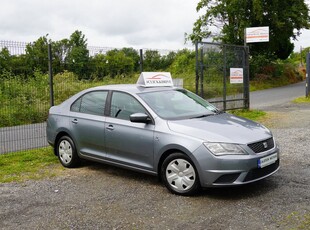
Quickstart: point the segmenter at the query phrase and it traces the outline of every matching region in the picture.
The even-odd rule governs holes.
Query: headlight
[[[240,147],[241,146],[236,144],[222,143],[217,143],[207,142],[203,144],[207,147],[211,152],[212,153],[217,156],[226,155],[244,155],[248,154],[247,152]]]

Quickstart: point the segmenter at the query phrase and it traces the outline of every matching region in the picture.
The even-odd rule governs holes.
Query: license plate
[[[273,154],[272,154],[263,158],[259,159],[258,162],[258,168],[263,168],[274,163],[278,160],[278,155],[279,154],[275,153]]]

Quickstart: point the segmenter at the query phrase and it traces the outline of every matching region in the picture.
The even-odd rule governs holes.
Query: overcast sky
[[[191,44],[184,45],[184,32],[191,33],[193,24],[198,17],[198,15],[195,9],[199,0],[86,0],[33,0],[29,1],[25,0],[0,0],[0,40],[9,40],[27,42],[32,42],[47,34],[49,38],[55,41],[67,38],[76,30],[82,31],[85,35],[89,45],[95,46],[112,47],[120,48],[125,47],[163,49],[181,49],[187,47],[192,47]],[[295,43],[295,50],[299,50],[301,46],[306,47],[310,47],[310,31],[304,31],[298,42]]]

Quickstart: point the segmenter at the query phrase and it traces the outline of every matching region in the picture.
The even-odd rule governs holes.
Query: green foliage
[[[26,62],[32,72],[36,69],[38,69],[43,72],[47,72],[48,70],[48,42],[47,37],[42,36],[44,37],[40,37],[36,42],[30,43],[26,46],[26,52],[25,59],[26,57]]]
[[[52,48],[55,104],[59,104],[74,94],[84,89],[100,85],[126,83],[135,83],[140,73],[140,57],[137,51],[131,48],[116,49],[90,57],[87,48],[87,40],[81,31],[75,31],[68,39],[52,42]],[[1,105],[0,116],[0,127],[5,127],[35,123],[45,121],[50,107],[49,88],[49,82],[47,72],[47,51],[48,41],[46,37],[41,37],[36,41],[29,44],[25,55],[10,55],[8,48],[0,49],[0,101]],[[196,56],[193,50],[184,49],[176,52],[171,52],[166,55],[161,55],[159,51],[151,50],[144,51],[144,71],[168,71],[172,73],[173,78],[182,78],[184,87],[192,91],[196,88],[195,60]],[[259,89],[292,83],[302,79],[302,75],[296,69],[294,58],[285,62],[272,60],[263,54],[251,58],[251,89]],[[223,63],[219,63],[223,54],[222,50],[211,49],[203,55],[203,62],[208,64],[208,69],[204,71],[204,97],[209,98],[221,97],[223,93]],[[238,58],[234,53],[230,53],[226,50],[226,61],[231,67]],[[235,94],[240,91],[240,86],[227,84],[227,94]]]
[[[114,77],[118,75],[123,75],[127,74],[129,75],[133,73],[135,66],[134,60],[128,56],[126,56],[126,54],[124,51],[115,49],[108,52],[107,51],[106,58],[106,66],[107,72],[109,76]]]
[[[185,49],[178,51],[175,55],[174,59],[170,67],[170,71],[174,74],[189,73],[187,74],[193,73],[191,74],[195,73],[195,66],[196,62],[195,55],[195,51],[193,51],[186,49]]]
[[[161,65],[163,70],[165,70],[169,68],[175,60],[177,53],[173,51],[169,52],[168,54],[161,57]]]
[[[0,115],[0,127],[3,127],[19,125],[42,122],[46,119],[48,107],[48,87],[47,75],[44,75],[37,71],[36,70],[33,77],[26,80],[22,78],[13,75],[9,72],[3,73],[0,77],[4,79],[0,83],[1,94],[0,95],[0,102],[1,106]]]
[[[258,110],[231,110],[233,111],[229,111],[229,113],[242,117],[246,118],[251,120],[258,121],[266,116],[266,112]]]
[[[161,56],[157,50],[147,50],[144,52],[143,63],[143,67],[144,71],[158,71],[162,69],[161,60]]]
[[[98,54],[91,58],[90,63],[92,69],[92,73],[91,78],[94,79],[101,79],[104,77],[109,75],[108,73],[108,69],[107,67],[108,61],[105,55],[103,54]]]
[[[308,105],[310,102],[310,97],[301,97],[294,99],[293,102],[299,104],[307,103]]]
[[[302,29],[306,29],[310,28],[310,19],[309,10],[304,0],[293,1],[289,0],[280,1],[276,0],[272,1],[266,0],[255,0],[251,1],[245,0],[201,0],[196,7],[197,11],[206,11],[195,22],[192,34],[188,35],[187,39],[193,42],[200,41],[211,36],[216,40],[222,41],[223,43],[243,45],[244,41],[244,29],[248,27],[269,26],[270,34],[270,41],[267,43],[262,43],[250,44],[251,55],[255,57],[257,55],[263,55],[269,58],[276,58],[285,59],[290,55],[294,48],[291,39],[296,39]],[[217,36],[211,33],[216,27],[220,32]]]
[[[289,58],[286,60],[289,62],[296,65],[305,65],[306,63],[306,59],[307,55],[310,51],[310,47],[303,47],[301,51],[302,52],[296,52],[291,54]]]
[[[89,61],[89,52],[87,48],[87,40],[81,31],[75,31],[70,37],[68,44],[69,45],[68,52],[65,58],[68,66],[68,70],[76,74],[82,79],[87,79],[89,76],[89,67],[88,69]]]
[[[134,67],[133,71],[136,72],[138,72],[140,69],[140,57],[138,53],[135,49],[131,48],[124,48],[120,50],[125,54],[125,56],[128,58],[132,59],[133,63],[134,63]]]
[[[11,57],[8,49],[6,47],[4,48],[0,51],[0,70],[2,74],[4,71],[8,71],[10,70],[11,62]]]
[[[294,65],[290,63],[278,61],[279,62],[273,62],[267,65],[267,64],[261,66],[255,70],[256,74],[252,77],[251,85],[250,86],[252,91],[270,88],[277,87],[294,83],[296,83],[303,80],[303,73],[297,70],[299,69]]]

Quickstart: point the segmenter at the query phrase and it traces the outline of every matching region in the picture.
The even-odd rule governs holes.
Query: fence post
[[[306,71],[307,69],[306,74],[306,97],[309,97],[310,87],[310,53],[308,53],[306,59]]]
[[[140,66],[140,72],[143,72],[143,49],[140,49],[140,62],[139,60]]]
[[[245,60],[245,68],[246,68],[244,80],[244,100],[244,108],[246,109],[250,109],[250,73],[249,56],[249,47],[245,46],[245,51],[244,49],[245,55],[244,54]]]
[[[201,63],[200,64],[201,73],[200,80],[200,87],[201,91],[200,94],[202,95],[200,95],[203,99],[204,97],[204,60],[203,62],[204,58],[203,59],[204,55],[204,50],[202,47],[201,51],[200,56]]]
[[[223,111],[226,111],[227,105],[227,84],[226,80],[227,74],[227,47],[224,43],[223,48],[223,54],[224,58],[223,63],[223,80],[222,78],[223,82]]]
[[[199,80],[198,65],[199,65],[198,54],[198,43],[196,40],[195,45],[195,54],[196,64],[195,68],[196,66],[195,71],[196,76],[195,83],[195,92],[198,96],[198,92],[199,86],[198,88]]]
[[[48,47],[48,61],[49,73],[49,77],[50,93],[50,105],[51,107],[54,106],[54,98],[53,81],[52,64],[52,56],[51,45],[49,42]]]

